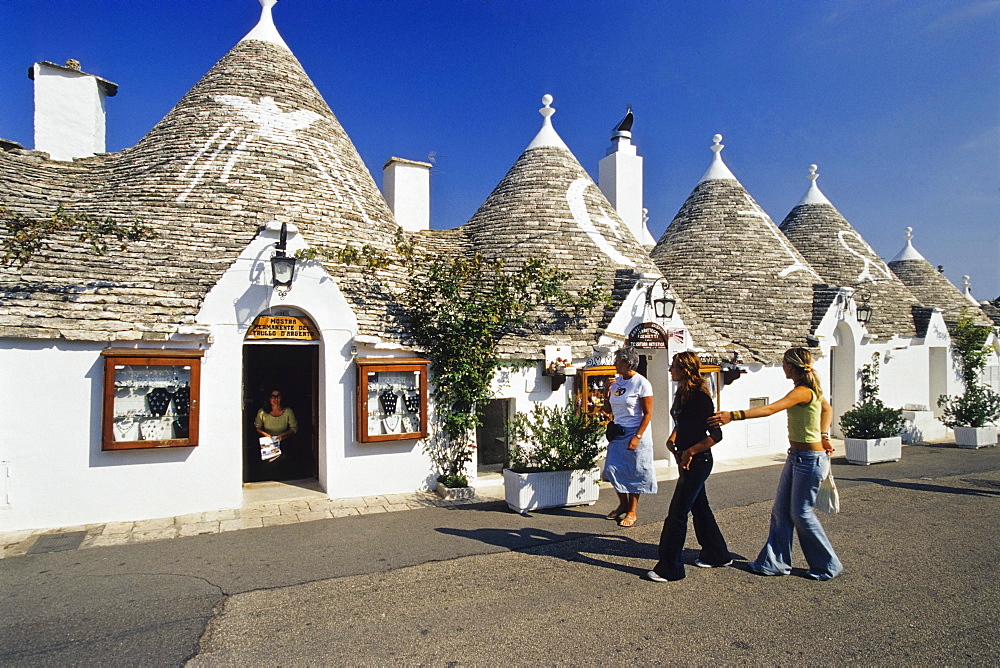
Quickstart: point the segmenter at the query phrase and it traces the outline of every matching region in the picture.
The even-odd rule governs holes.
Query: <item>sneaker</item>
[[[664,578],[657,573],[653,570],[649,570],[647,573],[647,578],[655,582],[668,582],[667,578]]]
[[[700,559],[696,559],[694,563],[695,566],[701,568],[708,568],[725,567],[731,565],[734,561],[731,559],[724,563],[720,564],[712,564],[705,562]]]

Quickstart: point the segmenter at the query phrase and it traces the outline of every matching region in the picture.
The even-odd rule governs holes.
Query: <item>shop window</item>
[[[616,371],[613,365],[587,367],[578,372],[582,380],[578,385],[579,393],[576,406],[584,408],[585,412],[603,421],[610,420],[611,416],[610,412],[605,412],[605,405],[606,388],[609,382],[614,378]]]
[[[101,352],[104,359],[104,381],[102,435],[102,450],[112,450],[169,447],[186,447],[198,445],[198,424],[200,393],[200,364],[203,351],[183,349],[170,350],[107,349]]]
[[[357,440],[363,443],[422,438],[428,436],[427,404],[427,372],[430,361],[417,358],[362,358],[357,360],[358,370],[357,399]]]

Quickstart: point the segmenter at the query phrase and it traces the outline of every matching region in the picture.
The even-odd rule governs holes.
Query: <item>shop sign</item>
[[[646,322],[638,325],[631,330],[628,336],[628,342],[632,347],[647,349],[667,349],[668,334],[662,327],[655,323],[650,322]]]
[[[300,340],[319,340],[319,335],[311,321],[304,317],[282,316],[267,316],[263,315],[257,317],[246,336],[247,339],[277,339]]]

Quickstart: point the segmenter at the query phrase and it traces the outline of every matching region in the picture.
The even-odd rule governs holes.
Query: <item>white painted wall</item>
[[[384,195],[397,223],[406,231],[415,232],[429,229],[430,213],[430,187],[429,178],[432,165],[428,163],[406,160],[393,157],[383,167],[383,189]]]
[[[216,446],[218,430],[204,409],[214,410],[214,400],[202,408],[201,446],[101,452],[101,429],[104,344],[13,340],[0,341],[0,367],[9,387],[15,387],[13,379],[24,379],[16,385],[18,403],[25,411],[5,411],[0,418],[0,429],[5,435],[0,444],[0,460],[9,466],[9,504],[0,506],[0,530],[39,528],[168,516],[240,505],[240,488],[224,485],[225,480],[241,475],[239,465],[233,468],[225,449]],[[202,376],[213,376],[226,365],[224,359],[209,356],[202,361]]]
[[[33,66],[35,112],[34,119],[34,150],[49,152],[51,159],[66,161],[79,157],[84,157],[105,151],[105,94],[94,76],[36,62]]]

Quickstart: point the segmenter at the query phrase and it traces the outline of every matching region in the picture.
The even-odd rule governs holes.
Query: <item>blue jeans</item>
[[[713,467],[713,459],[710,451],[693,456],[689,470],[681,469],[661,534],[659,546],[659,560],[653,570],[666,580],[679,580],[685,577],[684,565],[681,558],[687,532],[688,514],[692,515],[696,537],[702,549],[699,558],[708,564],[719,565],[727,563],[731,558],[727,545],[708,502],[705,485]]]
[[[843,568],[815,514],[814,508],[820,483],[829,471],[830,459],[824,451],[800,451],[791,449],[788,455],[780,478],[772,511],[769,536],[753,567],[764,575],[788,575],[792,568],[792,546],[793,530],[798,533],[799,542],[809,567],[808,576],[818,580],[828,580],[837,576]]]

